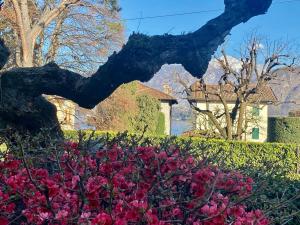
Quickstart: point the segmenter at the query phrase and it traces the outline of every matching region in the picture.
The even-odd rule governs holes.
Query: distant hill
[[[300,68],[297,68],[296,70],[292,72],[285,70],[280,70],[276,73],[278,74],[276,80],[271,83],[271,86],[275,94],[278,99],[280,104],[273,106],[270,107],[269,115],[272,116],[288,116],[288,113],[291,111],[300,109]],[[288,103],[290,102],[295,102],[293,103]]]
[[[188,103],[185,99],[185,94],[183,93],[184,87],[177,81],[179,77],[190,85],[197,80],[190,74],[180,65],[176,64],[173,65],[164,65],[159,72],[156,73],[152,79],[145,84],[159,90],[164,91],[163,85],[168,84],[172,91],[171,95],[177,98],[178,104],[173,106],[173,111],[172,113],[173,119],[179,120],[183,120],[191,118],[191,109]]]

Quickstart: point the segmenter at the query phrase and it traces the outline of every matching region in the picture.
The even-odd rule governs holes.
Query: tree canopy
[[[84,0],[66,0],[60,1],[42,0],[7,0],[3,8],[0,12],[0,32],[11,52],[10,62],[5,66],[9,68],[14,67],[24,67],[41,66],[51,61],[55,61],[62,67],[78,71],[84,73],[91,73],[94,67],[103,61],[102,57],[112,53],[123,41],[122,36],[123,27],[119,18],[119,8],[115,0],[98,1]]]

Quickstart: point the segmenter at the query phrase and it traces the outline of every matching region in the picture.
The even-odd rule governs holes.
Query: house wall
[[[261,104],[260,106],[259,104],[260,111],[258,120],[258,124],[257,122],[251,122],[249,123],[247,132],[245,135],[245,140],[247,140],[257,142],[266,142],[268,138],[268,105],[265,105]],[[259,128],[260,132],[260,135],[258,140],[256,140],[252,139],[252,128],[253,128],[255,127]],[[248,106],[248,110],[250,113],[252,109],[251,105],[249,108]]]
[[[246,141],[263,142],[267,141],[268,119],[268,106],[263,104],[258,105],[259,111],[259,116],[253,116],[252,112],[253,108],[252,106],[248,106],[247,108],[247,112],[245,116],[248,120],[247,125],[245,122],[243,126],[247,127],[247,131],[244,135],[244,140]],[[210,129],[211,125],[211,124],[207,116],[200,114],[196,116],[196,128],[202,130]],[[224,112],[224,108],[222,104],[220,103],[208,103],[208,109],[214,112],[219,111],[220,113]],[[259,139],[254,139],[252,138],[252,134],[253,128],[259,128]],[[206,103],[204,102],[198,102],[197,107],[201,109],[206,109]],[[225,120],[225,116],[224,116],[219,119],[219,121],[224,127],[226,125]],[[234,104],[228,104],[229,110],[233,110]]]
[[[171,110],[172,108],[170,103],[168,102],[161,102],[161,109],[160,109],[161,111],[164,115],[165,119],[165,133],[166,135],[170,135],[171,133]]]
[[[60,124],[62,130],[74,130],[75,128],[75,124],[76,104],[72,102],[72,101],[54,97],[52,96],[48,96],[48,100],[53,104],[56,106],[57,112],[57,117]]]

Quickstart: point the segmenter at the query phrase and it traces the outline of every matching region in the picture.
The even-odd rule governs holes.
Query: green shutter
[[[252,131],[252,139],[254,140],[258,140],[260,135],[260,129],[258,128],[253,128]]]
[[[252,107],[252,115],[258,117],[260,115],[260,111],[259,107]]]

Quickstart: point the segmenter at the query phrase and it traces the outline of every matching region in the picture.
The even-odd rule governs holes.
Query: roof
[[[292,117],[300,117],[300,110],[293,110],[289,112],[289,116]]]
[[[158,90],[145,85],[139,82],[137,82],[137,93],[140,94],[145,94],[153,97],[161,101],[167,101],[171,103],[172,104],[178,104],[177,99],[170,95]]]
[[[264,86],[259,93],[254,93],[250,95],[251,97],[251,101],[256,102],[264,103],[277,102],[277,99],[271,87],[269,86]],[[206,101],[206,99],[205,95],[202,90],[203,90],[199,82],[196,82],[191,86],[192,92],[191,100],[198,101]],[[213,84],[206,84],[206,90],[208,94],[207,99],[207,101],[214,102],[220,102],[220,100],[217,94],[219,91],[219,85]],[[237,97],[235,93],[234,92],[234,88],[230,85],[225,85],[224,88],[225,92],[224,94],[226,101],[231,102],[232,102],[236,101]],[[248,89],[251,90],[251,89],[255,90],[256,85],[254,84],[250,84]]]

